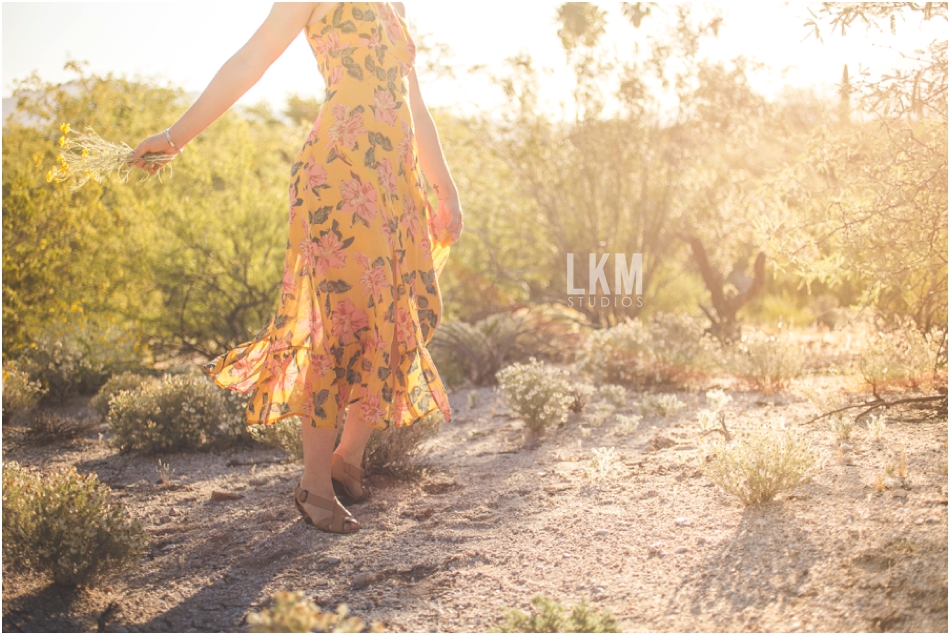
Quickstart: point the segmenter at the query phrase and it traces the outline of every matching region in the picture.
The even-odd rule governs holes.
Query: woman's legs
[[[364,424],[361,414],[361,400],[349,405],[343,430],[340,441],[335,453],[341,456],[344,461],[361,468],[365,448],[373,429],[371,426]]]
[[[330,468],[330,460],[336,438],[338,432],[336,428],[318,428],[311,426],[309,421],[303,421],[302,435],[304,462],[304,469],[300,484],[302,488],[307,490],[315,495],[334,500],[335,496],[331,481]],[[333,510],[324,509],[311,506],[307,508],[313,520],[318,522],[326,518],[332,517]]]

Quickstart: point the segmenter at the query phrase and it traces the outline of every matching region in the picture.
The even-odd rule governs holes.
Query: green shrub
[[[643,396],[640,405],[640,410],[644,416],[650,416],[654,415],[665,416],[675,413],[684,408],[685,404],[676,395],[670,394],[647,394]]]
[[[742,341],[725,356],[726,370],[747,381],[756,389],[768,394],[788,386],[790,380],[799,376],[803,373],[804,356],[801,346],[793,340],[791,335],[780,336],[768,335],[758,332],[751,332],[743,335]]]
[[[596,387],[590,384],[584,383],[572,383],[569,388],[568,396],[572,399],[569,408],[571,412],[580,413],[588,406],[597,391]]]
[[[247,426],[248,432],[255,441],[283,449],[299,461],[303,461],[302,423],[300,417],[289,417],[280,420],[270,425],[256,424]],[[243,416],[243,410],[239,413]]]
[[[941,366],[946,367],[945,351],[941,355],[941,347],[944,336],[943,331],[934,329],[926,334],[917,329],[911,320],[907,319],[892,330],[879,332],[867,339],[866,344],[861,353],[860,366],[863,377],[875,392],[884,389],[901,387],[933,389],[935,382],[935,375]]]
[[[248,614],[247,620],[252,632],[300,633],[313,632],[323,632],[344,633],[363,632],[366,626],[362,619],[352,616],[347,616],[349,611],[347,604],[343,603],[338,604],[336,613],[322,611],[312,602],[306,599],[301,591],[282,591],[274,594],[271,599],[271,606],[266,607],[259,612]],[[385,632],[382,622],[372,621],[367,632]]]
[[[763,426],[737,435],[732,441],[719,440],[712,443],[704,469],[708,477],[724,491],[735,496],[746,505],[753,505],[770,501],[780,492],[790,492],[811,478],[817,466],[817,457],[807,440],[788,430],[771,428]]]
[[[34,566],[50,576],[57,583],[71,586],[96,582],[105,572],[129,568],[137,563],[145,544],[145,538],[139,523],[111,499],[111,492],[107,485],[99,483],[96,474],[80,475],[73,466],[45,474],[9,461],[3,467],[2,532],[4,560],[15,567]]]
[[[530,601],[537,611],[532,614],[526,614],[516,609],[507,608],[504,622],[498,627],[491,629],[491,632],[508,632],[551,633],[562,632],[589,633],[620,632],[618,622],[608,609],[600,613],[588,606],[587,600],[583,599],[571,609],[569,614],[565,615],[567,610],[564,606],[542,594],[536,594]]]
[[[598,392],[600,397],[605,401],[615,407],[621,407],[626,403],[627,393],[626,389],[622,386],[618,385],[608,384],[599,387]]]
[[[135,337],[112,325],[100,326],[79,316],[76,320],[49,325],[34,337],[30,347],[24,350],[18,358],[20,368],[47,389],[45,401],[61,402],[71,395],[95,393],[113,374],[142,367],[144,349]]]
[[[122,391],[130,390],[134,390],[147,381],[154,380],[151,376],[127,371],[110,377],[95,396],[90,401],[90,406],[98,412],[101,416],[106,417],[109,412],[111,398]]]
[[[15,363],[4,364],[3,370],[2,410],[4,419],[9,421],[30,410],[36,405],[47,391],[39,381],[32,381],[28,373],[19,369]]]
[[[561,369],[547,365],[531,357],[527,364],[515,363],[499,371],[496,376],[500,387],[512,411],[523,419],[530,431],[538,433],[548,426],[555,425],[564,421],[572,401],[569,384],[566,379],[566,373]]]
[[[700,320],[686,314],[656,313],[645,322],[636,317],[614,326],[595,332],[586,341],[578,360],[579,368],[593,378],[596,383],[613,383],[629,386],[660,384],[679,385],[700,374],[709,350],[709,343],[703,333],[703,326]]]
[[[230,409],[223,390],[198,372],[179,375],[165,375],[160,381],[143,383],[136,390],[119,392],[112,399],[108,418],[113,434],[113,444],[122,451],[137,451],[149,453],[204,449],[212,445],[233,443],[239,429],[243,428],[243,410],[239,420],[234,409]]]
[[[386,473],[398,476],[404,476],[417,472],[427,452],[422,443],[438,433],[444,420],[442,415],[438,410],[427,415],[407,426],[395,426],[386,431],[374,429],[370,435],[364,455],[363,469],[370,473]]]
[[[29,413],[27,417],[27,424],[23,439],[31,444],[42,444],[73,439],[78,437],[85,436],[99,426],[100,420],[95,417],[77,417],[69,416],[47,409],[37,409]]]

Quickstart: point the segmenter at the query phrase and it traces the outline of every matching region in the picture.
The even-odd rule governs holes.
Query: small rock
[[[243,495],[234,493],[217,490],[213,490],[211,496],[211,501],[223,501],[243,499]]]
[[[351,583],[353,588],[362,588],[367,586],[373,582],[375,577],[374,573],[366,572],[355,575]]]
[[[687,526],[691,524],[691,521],[686,517],[679,517],[674,520],[674,523],[678,526]]]
[[[767,522],[764,518],[760,518],[755,521],[756,525],[762,526],[766,526]]]
[[[904,483],[904,477],[887,477],[884,481],[885,488],[890,489],[899,489],[903,487]]]
[[[600,529],[594,532],[595,537],[596,536],[604,536],[609,534],[610,533],[608,530],[604,529]]]
[[[840,443],[838,447],[843,452],[849,452],[853,451],[854,447],[851,443],[845,441],[841,443]]]
[[[259,517],[262,522],[270,522],[277,521],[279,518],[277,514],[273,511],[267,511],[262,513]]]
[[[177,517],[182,515],[182,512],[176,508],[175,507],[171,507],[169,511],[169,516]]]
[[[248,484],[251,486],[259,487],[260,486],[267,485],[270,481],[270,479],[265,477],[261,477],[257,478],[249,479]]]
[[[648,490],[648,491],[642,494],[641,498],[643,499],[650,498],[658,496],[658,492],[655,490]]]
[[[311,580],[311,584],[316,587],[324,587],[329,586],[329,580],[324,577],[316,577]]]
[[[706,539],[703,537],[701,536],[696,539],[696,543],[699,545],[703,545],[706,544]]]
[[[331,556],[327,556],[323,558],[325,563],[331,565],[338,565],[341,563],[341,559],[339,557]]]
[[[685,546],[679,546],[681,547],[677,547],[674,551],[674,553],[679,554],[687,553],[689,550],[689,548]]]
[[[908,495],[907,491],[902,489],[896,489],[890,493],[892,498],[899,499],[906,499]]]

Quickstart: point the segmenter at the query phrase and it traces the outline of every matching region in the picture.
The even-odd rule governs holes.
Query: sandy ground
[[[353,536],[323,533],[305,524],[291,499],[302,466],[265,447],[216,454],[173,454],[162,457],[174,470],[172,487],[158,485],[157,458],[119,454],[96,435],[70,443],[7,451],[6,458],[37,465],[74,464],[82,472],[94,471],[148,528],[148,553],[135,573],[114,578],[98,588],[66,592],[31,574],[3,576],[3,630],[8,631],[247,631],[246,614],[260,610],[275,590],[301,590],[326,610],[344,601],[359,618],[382,621],[390,631],[484,631],[501,623],[505,606],[529,610],[531,596],[541,592],[569,607],[585,596],[597,609],[609,609],[627,631],[947,631],[947,420],[909,408],[892,411],[884,443],[872,441],[865,430],[856,427],[851,458],[839,461],[837,444],[824,422],[804,424],[817,411],[791,390],[767,396],[721,381],[678,394],[688,407],[672,416],[645,418],[634,432],[622,433],[615,418],[597,426],[578,414],[534,443],[491,388],[479,389],[479,405],[469,410],[469,388],[450,395],[456,418],[432,438],[427,469],[415,483],[369,477],[370,500],[349,507],[364,527]],[[722,385],[734,398],[727,408],[730,420],[784,421],[806,433],[827,463],[815,480],[767,505],[747,509],[718,488],[699,470],[697,410],[705,406],[704,390]],[[905,446],[909,473],[904,487],[879,492],[871,485],[883,468],[886,450]],[[619,458],[615,475],[596,480],[586,469],[597,447],[615,447]],[[240,500],[211,501],[213,489],[240,493]],[[632,393],[621,413],[637,413],[638,395]],[[817,380],[834,386],[835,377]]]

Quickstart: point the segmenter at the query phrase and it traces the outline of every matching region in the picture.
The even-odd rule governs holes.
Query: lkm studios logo
[[[571,308],[587,306],[591,308],[600,307],[617,307],[630,308],[635,305],[642,308],[642,253],[633,253],[628,266],[627,254],[619,253],[612,254],[614,258],[614,281],[612,291],[605,270],[610,254],[588,254],[588,288],[574,288],[574,253],[567,253],[567,285],[568,303]],[[602,289],[603,295],[598,295],[598,286]]]

